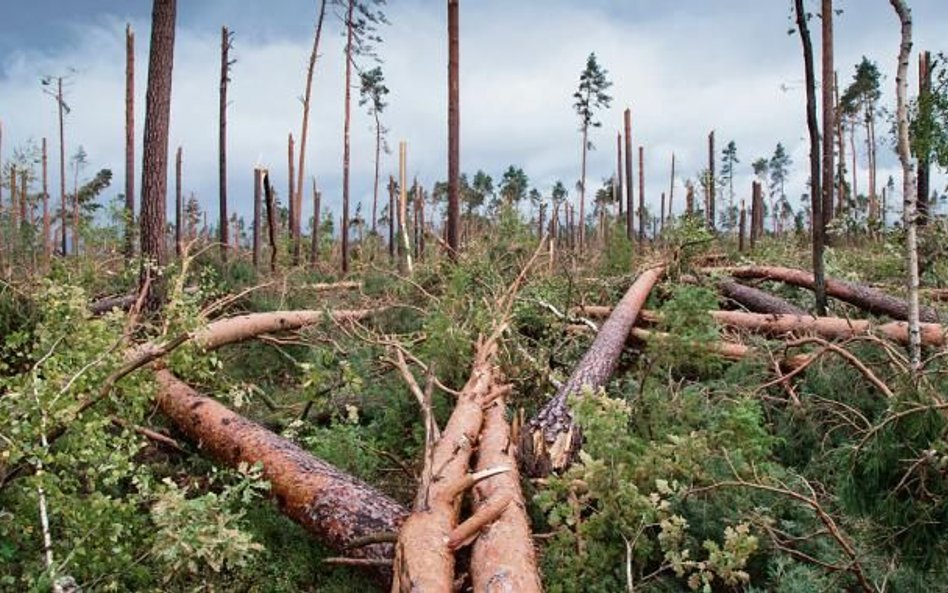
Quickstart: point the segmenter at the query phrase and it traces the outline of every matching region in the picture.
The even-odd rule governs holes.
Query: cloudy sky
[[[581,143],[571,97],[587,55],[594,50],[609,73],[614,101],[592,138],[598,149],[590,155],[588,188],[613,174],[615,137],[625,106],[633,109],[633,142],[646,148],[646,199],[654,204],[668,187],[671,153],[678,155],[676,210],[682,208],[683,183],[706,165],[706,133],[716,129],[719,147],[735,139],[741,161],[735,183],[741,195],[750,191],[751,161],[772,154],[778,140],[786,145],[794,162],[789,194],[795,206],[805,189],[807,153],[802,60],[799,37],[790,35],[790,0],[465,0],[461,2],[461,159],[463,171],[487,170],[497,181],[508,164],[520,165],[544,196],[557,179],[571,188],[578,178]],[[229,26],[236,34],[229,111],[229,196],[238,214],[251,212],[252,169],[257,162],[270,167],[278,188],[286,188],[286,134],[298,135],[304,80],[318,6],[318,0],[180,0],[175,54],[170,149],[184,147],[184,193],[194,193],[215,218],[217,189],[217,116],[220,26]],[[116,183],[106,196],[122,192],[124,164],[124,29],[128,21],[136,32],[137,152],[140,158],[151,0],[33,0],[9,3],[0,22],[0,118],[3,122],[3,155],[40,137],[56,138],[55,102],[41,92],[40,77],[72,72],[66,98],[72,110],[66,122],[67,154],[82,144],[89,156],[88,176],[100,168],[113,168]],[[390,94],[383,120],[394,148],[400,139],[408,142],[408,173],[428,185],[446,177],[446,3],[442,0],[389,0],[380,53]],[[315,174],[327,204],[338,209],[341,192],[344,86],[343,36],[337,15],[328,15],[315,77],[307,174]],[[898,47],[898,22],[887,0],[838,0],[836,65],[845,84],[863,54],[878,63],[884,75],[884,104],[894,104],[894,71]],[[353,101],[352,196],[371,209],[374,136],[369,115]],[[943,0],[910,0],[916,22],[916,48],[946,50],[943,33],[948,29],[948,4]],[[880,157],[880,185],[898,166],[888,146]],[[397,153],[383,158],[383,175],[396,170]]]

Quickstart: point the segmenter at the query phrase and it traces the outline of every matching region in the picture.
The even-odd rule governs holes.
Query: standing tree
[[[826,228],[834,217],[834,188],[835,184],[834,145],[834,132],[837,128],[835,117],[834,93],[835,89],[834,63],[833,0],[822,0],[822,7],[821,11],[822,25],[821,37],[822,45],[822,118],[823,122],[822,163],[822,214],[821,233],[826,241]]]
[[[447,0],[449,49],[448,72],[448,181],[449,188],[447,224],[447,241],[452,259],[459,253],[459,219],[460,197],[460,134],[459,89],[459,0]]]
[[[126,28],[126,53],[125,124],[125,237],[124,252],[126,259],[132,259],[135,250],[134,229],[135,184],[134,179],[134,116],[134,33],[129,23]]]
[[[301,207],[297,209],[297,216],[300,216],[299,211],[301,210],[305,172],[305,154],[308,135],[309,113],[311,98],[312,83],[324,19],[326,6],[326,0],[321,0],[312,50],[308,62],[306,83],[302,100],[303,110],[299,147],[296,187],[297,204]],[[314,234],[317,234],[319,211],[316,203]],[[311,264],[316,261],[317,250],[311,253]],[[314,200],[316,190],[314,186]],[[299,222],[296,227],[299,228]],[[315,179],[313,182],[315,187]],[[318,248],[318,244],[314,243]]]
[[[875,221],[879,216],[876,189],[876,156],[877,152],[875,130],[875,122],[877,118],[878,104],[881,98],[880,82],[881,76],[878,66],[864,56],[857,66],[851,85],[845,90],[841,98],[841,108],[844,114],[848,115],[852,121],[851,126],[855,124],[857,116],[861,114],[866,134],[868,177],[868,190],[869,204],[868,219]],[[855,147],[853,146],[854,178],[855,180]]]
[[[601,127],[601,122],[595,119],[596,111],[610,107],[612,99],[605,91],[613,85],[605,76],[609,73],[598,64],[595,53],[591,53],[588,57],[585,68],[581,73],[577,90],[573,95],[575,100],[574,108],[579,116],[581,124],[579,129],[582,133],[582,156],[580,186],[580,209],[579,216],[580,220],[579,239],[581,250],[585,244],[585,191],[586,179],[587,151],[595,149],[589,138],[589,128]]]
[[[73,167],[74,181],[74,191],[72,197],[72,215],[73,237],[72,249],[73,255],[79,256],[80,230],[79,187],[78,182],[80,173],[88,163],[88,155],[83,146],[81,144],[71,159]]]
[[[349,273],[349,216],[350,194],[350,163],[351,153],[350,140],[352,72],[356,56],[364,56],[377,60],[373,44],[382,41],[377,32],[378,25],[387,22],[383,13],[376,8],[384,4],[384,0],[333,0],[334,4],[343,8],[346,12],[342,22],[346,28],[345,63],[343,173],[342,199],[343,203],[342,224],[342,247],[341,268],[343,273]]]
[[[708,139],[708,174],[707,193],[708,197],[707,212],[707,225],[709,229],[714,230],[715,226],[716,200],[715,189],[716,182],[715,169],[715,133],[713,129],[709,134]]]
[[[789,168],[792,162],[782,143],[778,143],[773,154],[768,163],[768,169],[770,177],[770,184],[771,212],[775,233],[782,232],[782,227],[779,223],[779,212],[788,210],[789,206],[785,190],[786,181],[789,174]]]
[[[728,191],[728,203],[726,211],[722,219],[723,225],[728,229],[733,229],[736,223],[736,219],[737,213],[734,202],[735,195],[733,186],[735,170],[735,165],[741,163],[737,156],[737,149],[735,141],[731,140],[722,151],[721,172],[722,183],[727,185]]]
[[[184,238],[182,225],[184,218],[184,209],[182,191],[182,147],[180,146],[176,150],[175,165],[175,243],[176,257],[181,258],[183,254]],[[222,224],[227,225],[222,220]]]
[[[175,36],[176,0],[154,0],[153,4],[143,149],[141,214],[140,221],[141,252],[143,260],[140,276],[140,290],[145,287],[151,277],[149,266],[161,267],[165,262],[164,235],[166,223],[166,205],[169,123]],[[149,309],[154,310],[161,306],[164,296],[163,286],[159,276],[149,283],[147,299]]]
[[[40,81],[45,88],[44,92],[55,99],[58,108],[60,168],[60,209],[61,231],[61,251],[64,257],[67,252],[66,196],[65,183],[65,155],[64,132],[64,116],[70,112],[70,107],[65,103],[63,89],[64,76],[55,77],[47,76]],[[55,90],[52,89],[55,80]]]
[[[227,93],[230,80],[230,68],[236,61],[229,58],[229,53],[233,46],[233,33],[226,27],[222,27],[221,34],[221,56],[219,94],[219,225],[219,237],[222,261],[226,262],[228,256],[229,234],[227,199],[226,142],[226,125]]]
[[[897,148],[903,175],[903,196],[904,204],[903,217],[906,233],[905,247],[906,251],[907,281],[909,310],[908,314],[910,359],[913,373],[918,373],[921,366],[921,340],[919,310],[919,278],[917,232],[917,202],[915,169],[911,153],[907,99],[907,86],[908,70],[912,45],[912,18],[911,11],[904,0],[889,0],[899,18],[901,33],[896,82],[897,106],[896,110],[898,141]]]
[[[820,152],[820,134],[817,117],[816,81],[813,49],[808,24],[810,14],[806,12],[803,0],[794,0],[797,27],[801,38],[804,60],[806,87],[806,101],[807,125],[810,143],[811,216],[812,256],[816,310],[818,315],[824,316],[826,312],[826,292],[823,259],[825,226],[822,210],[823,197],[821,189]]]
[[[374,68],[360,73],[360,106],[369,105],[368,112],[374,119],[375,143],[375,159],[371,231],[374,235],[377,230],[377,216],[379,185],[380,163],[381,152],[390,153],[385,137],[388,130],[381,124],[380,115],[387,105],[384,99],[390,90],[385,86],[383,73],[380,66]]]
[[[510,206],[515,205],[525,198],[527,194],[529,184],[529,180],[522,168],[517,167],[510,165],[503,175],[500,185],[500,194],[503,199],[504,204]]]
[[[626,192],[626,233],[627,239],[631,242],[634,237],[634,191],[633,168],[633,160],[631,134],[631,110],[627,107],[624,112],[624,133]]]

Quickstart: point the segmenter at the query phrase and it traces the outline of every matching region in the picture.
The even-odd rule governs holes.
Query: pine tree
[[[585,236],[584,230],[585,224],[585,196],[587,152],[595,147],[589,139],[589,128],[601,127],[601,123],[595,117],[597,111],[609,107],[613,98],[605,92],[613,85],[607,78],[608,72],[599,65],[594,52],[588,56],[585,69],[581,73],[577,91],[572,95],[575,100],[574,108],[581,121],[580,130],[582,134],[582,153],[581,176],[579,185],[580,195],[580,208],[579,217],[581,222],[579,232],[580,245],[584,246]]]

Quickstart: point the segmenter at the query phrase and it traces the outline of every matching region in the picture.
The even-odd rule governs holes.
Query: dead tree
[[[525,427],[521,436],[520,451],[521,465],[529,476],[542,476],[568,467],[581,445],[581,435],[569,407],[569,398],[582,395],[585,389],[597,390],[605,386],[609,380],[621,354],[626,338],[651,290],[663,274],[664,268],[660,266],[644,271],[629,289],[608,319],[601,327],[592,345],[573,370],[569,379]]]
[[[311,100],[312,83],[318,52],[327,1],[321,0],[312,50],[309,58],[304,93],[302,100],[303,110],[299,147],[296,188],[296,192],[300,205],[302,204],[303,188],[305,172],[305,157],[308,134],[309,115]],[[317,250],[311,250],[311,264],[315,263],[318,256]],[[315,179],[314,182],[314,199],[316,198]],[[318,221],[318,208],[314,215]],[[314,228],[314,237],[317,233],[315,231],[317,224]],[[300,259],[297,254],[296,259]]]
[[[827,295],[846,302],[870,313],[889,316],[894,319],[905,320],[909,319],[909,303],[870,287],[826,277],[826,287]],[[814,285],[813,275],[807,271],[775,266],[749,266],[725,269],[735,278],[744,279],[773,280],[812,290]],[[926,306],[919,314],[922,321],[936,323],[939,319],[937,311]]]
[[[761,313],[806,315],[806,311],[786,301],[767,292],[727,279],[721,279],[716,284],[717,288],[723,297],[732,301],[753,312]]]
[[[715,133],[713,129],[709,134],[708,139],[708,172],[709,176],[708,181],[708,204],[706,216],[707,223],[707,227],[713,231],[715,228],[715,223],[716,197],[715,192],[716,188],[715,177]]]
[[[226,150],[227,126],[226,112],[227,106],[227,95],[230,78],[230,70],[235,61],[229,58],[229,53],[233,46],[233,33],[226,27],[222,27],[221,34],[221,57],[219,95],[219,218],[220,222],[219,236],[222,261],[226,262],[228,257],[229,235],[227,193],[227,173],[226,166],[227,154]]]
[[[295,190],[294,159],[295,145],[292,133],[288,134],[288,204],[290,245],[289,247],[291,259],[291,263],[294,267],[299,264],[300,248],[299,236],[300,232],[299,222],[300,218],[299,208],[301,204],[298,202]]]
[[[625,143],[625,166],[626,188],[626,225],[627,237],[630,242],[634,240],[634,221],[633,217],[634,207],[633,159],[632,151],[631,130],[631,112],[628,107],[624,113]]]
[[[918,217],[915,169],[911,152],[907,100],[907,85],[908,69],[912,44],[912,18],[911,11],[904,0],[889,0],[900,21],[901,34],[896,81],[897,95],[897,104],[896,113],[898,136],[898,152],[903,174],[903,222],[906,233],[905,245],[906,253],[906,279],[908,294],[906,317],[909,327],[909,348],[913,373],[919,371],[921,364],[921,345],[920,320],[927,320],[919,308],[919,269],[917,235]]]
[[[128,260],[134,256],[135,248],[134,217],[135,195],[134,138],[134,73],[135,67],[134,44],[134,32],[127,23],[126,32],[126,44],[125,131],[125,233],[124,255]]]
[[[821,233],[826,241],[826,228],[834,217],[834,190],[835,182],[834,175],[835,171],[834,158],[834,133],[836,129],[836,113],[834,105],[834,85],[830,83],[834,78],[834,36],[833,25],[834,13],[833,0],[822,0],[821,20],[822,26],[821,36],[822,48],[821,56],[822,70],[821,78],[823,139],[822,146],[822,229]]]
[[[313,206],[314,210],[312,230],[310,261],[311,267],[315,267],[318,261],[319,257],[320,227],[320,208],[321,196],[319,191],[317,190],[315,176],[312,182]]]
[[[139,283],[141,288],[148,286],[148,299],[149,309],[156,310],[164,299],[163,282],[147,280],[156,277],[147,270],[147,266],[163,267],[166,260],[164,239],[166,212],[168,141],[175,33],[176,0],[154,0],[153,5],[143,149],[141,217],[140,241],[143,261]]]
[[[745,242],[747,217],[745,200],[741,199],[739,215],[739,253],[745,253]]]
[[[252,261],[254,269],[259,269],[259,260],[262,238],[261,228],[262,208],[262,190],[264,170],[259,167],[255,167],[254,172],[254,192],[253,215],[253,234]]]
[[[671,168],[669,190],[669,195],[667,216],[669,219],[672,217],[676,170],[676,157],[673,151],[671,161]]]
[[[807,126],[810,141],[811,223],[813,282],[817,315],[826,315],[826,294],[824,264],[825,227],[823,213],[823,197],[821,187],[820,135],[817,118],[815,68],[812,44],[808,24],[808,19],[803,0],[794,0],[797,25],[803,49],[805,69]]]
[[[460,185],[460,123],[459,98],[459,0],[447,0],[448,20],[449,57],[448,74],[448,135],[449,139],[448,154],[448,184],[447,241],[451,258],[456,258],[459,253]]]
[[[917,213],[918,226],[924,226],[928,223],[929,209],[929,202],[931,158],[930,154],[917,154]],[[924,106],[932,97],[931,53],[923,50],[919,53],[918,76],[918,100],[920,112]],[[883,188],[883,204],[885,199],[885,188]],[[883,205],[883,218],[885,215],[885,209]]]
[[[343,276],[349,272],[349,209],[350,161],[351,87],[352,69],[355,49],[354,44],[354,30],[355,24],[353,19],[356,0],[348,0],[347,15],[345,21],[347,33],[347,40],[345,48],[345,77],[344,130],[343,161],[342,215],[341,234],[341,269]]]
[[[263,185],[267,219],[268,225],[268,232],[270,247],[270,268],[271,272],[276,272],[278,253],[278,230],[276,206],[272,188],[269,177],[269,173],[266,170],[263,175]]]
[[[183,252],[183,243],[182,224],[184,219],[182,193],[182,148],[179,146],[176,152],[175,167],[175,240],[176,257],[181,259]],[[221,223],[226,225],[226,220]]]
[[[638,211],[638,220],[639,224],[638,239],[640,248],[644,244],[646,224],[645,226],[644,189],[644,146],[638,146],[638,162],[639,166],[638,177],[639,182]]]

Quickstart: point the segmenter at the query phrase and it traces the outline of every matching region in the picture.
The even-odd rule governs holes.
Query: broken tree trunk
[[[783,314],[806,315],[806,311],[776,296],[756,288],[744,285],[730,279],[723,279],[717,282],[717,287],[722,296],[735,302],[753,312],[762,313]]]
[[[834,279],[826,278],[826,291],[827,295],[844,301],[870,313],[888,316],[900,320],[907,320],[909,307],[907,302],[867,286]],[[814,282],[812,273],[802,270],[773,266],[749,266],[723,269],[732,276],[741,279],[761,279],[781,281],[788,284],[813,290]],[[935,323],[939,321],[937,312],[929,306],[920,310],[920,319],[926,322]]]
[[[483,529],[473,546],[470,570],[474,592],[503,592],[538,593],[542,591],[530,529],[515,460],[515,445],[511,440],[511,430],[505,416],[506,405],[503,398],[498,398],[486,411],[478,447],[476,471],[480,473],[498,467],[509,467],[510,471],[484,479],[474,487],[475,500],[474,515],[490,507],[491,501],[510,500],[506,507],[493,523]]]
[[[314,325],[323,320],[346,321],[358,321],[378,313],[385,309],[363,309],[355,310],[320,311],[316,310],[282,311],[247,314],[215,321],[194,335],[194,341],[208,351],[227,344],[238,343],[267,333],[296,330],[309,325]]]
[[[161,410],[179,430],[215,459],[234,467],[241,463],[262,463],[264,478],[270,482],[270,495],[277,503],[281,511],[333,548],[343,550],[365,537],[398,530],[407,513],[402,505],[366,484],[311,455],[292,442],[235,413],[213,399],[202,396],[167,370],[158,370],[156,374],[158,388],[157,401]],[[351,549],[348,553],[355,557],[378,560],[392,559],[392,543],[378,543]]]
[[[581,434],[573,419],[568,400],[572,396],[581,394],[586,387],[596,391],[608,382],[622,352],[627,337],[649,293],[665,271],[662,265],[643,272],[629,289],[610,316],[600,329],[592,345],[574,369],[569,379],[527,425],[522,433],[520,447],[521,465],[529,476],[543,476],[555,471],[560,471],[568,467],[581,445]]]

